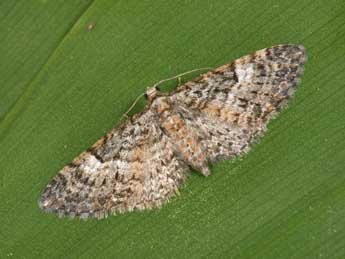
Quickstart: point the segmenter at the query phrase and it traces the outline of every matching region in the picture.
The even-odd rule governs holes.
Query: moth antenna
[[[136,104],[140,99],[142,97],[145,95],[145,91],[144,93],[140,94],[135,100],[128,110],[121,116],[126,119],[129,118],[128,113],[133,109]]]
[[[152,87],[156,87],[161,84],[168,81],[178,78],[179,80],[179,86],[181,81],[181,76],[182,76],[195,72],[203,70],[211,70],[214,68],[206,67],[204,68],[200,68],[187,71],[169,78],[168,78],[161,80],[153,85]],[[129,118],[128,113],[133,109],[136,104],[140,99],[141,97],[145,95],[145,93],[143,93],[138,96],[130,107],[122,116],[122,117],[126,119]]]
[[[174,79],[179,78],[182,76],[195,72],[203,70],[211,70],[214,68],[206,67],[205,68],[201,68],[190,70],[180,74],[176,75],[172,77],[161,80],[153,85],[153,87],[155,87],[163,83]]]

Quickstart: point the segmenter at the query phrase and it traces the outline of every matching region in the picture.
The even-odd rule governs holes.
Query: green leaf
[[[0,197],[0,257],[27,258],[210,258],[345,258],[345,172],[345,61],[345,6],[343,1],[247,1],[76,1],[17,1],[5,0],[0,3]],[[105,220],[72,220],[42,213],[37,204],[40,193],[57,171],[119,122],[122,115],[138,95],[155,82],[185,71],[201,67],[216,67],[259,49],[282,43],[303,44],[309,55],[301,85],[288,109],[269,125],[269,130],[260,143],[244,158],[213,165],[212,176],[207,178],[194,174],[176,198],[159,210],[129,213],[110,217]],[[174,89],[176,82],[165,84],[165,89]],[[143,108],[144,102],[140,102],[134,113]],[[94,27],[88,30],[89,23]]]

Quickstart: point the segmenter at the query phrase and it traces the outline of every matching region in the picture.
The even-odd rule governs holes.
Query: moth
[[[39,200],[39,207],[47,212],[56,213],[61,216],[65,216],[85,218],[90,217],[103,218],[113,214],[159,207],[177,193],[179,188],[186,180],[192,169],[206,176],[211,174],[208,164],[229,159],[247,153],[256,140],[264,134],[269,121],[277,115],[286,105],[293,95],[299,83],[307,57],[304,47],[300,45],[279,45],[263,49],[210,71],[178,87],[170,93],[162,93],[155,86],[146,90],[147,104],[142,112],[133,116],[112,130],[61,170],[57,174],[46,187]]]

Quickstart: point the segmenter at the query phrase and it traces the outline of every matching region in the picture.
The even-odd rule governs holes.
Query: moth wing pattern
[[[176,157],[172,150],[170,142],[157,125],[151,111],[148,109],[142,113],[135,116],[119,127],[112,130],[104,137],[98,141],[89,149],[81,154],[59,172],[48,185],[42,194],[39,203],[40,207],[47,212],[57,213],[61,216],[79,217],[84,218],[91,217],[102,218],[112,214],[135,210],[140,210],[158,207],[165,202],[178,191],[178,186],[185,181],[187,175],[185,163]]]
[[[205,147],[210,162],[227,159],[247,152],[253,142],[265,132],[268,122],[278,114],[281,109],[285,107],[289,100],[293,95],[299,83],[304,70],[303,66],[307,59],[306,52],[302,45],[277,45],[270,48],[260,50],[251,55],[244,56],[232,62],[207,73],[177,88],[173,95],[174,100],[178,103],[187,118],[194,118],[189,121],[190,127],[199,130],[202,142]]]
[[[221,160],[234,158],[247,152],[258,137],[262,136],[266,130],[268,122],[277,115],[293,95],[303,72],[303,66],[307,58],[304,47],[299,45],[276,45],[243,57],[209,72],[179,87],[169,94],[159,93],[154,87],[147,90],[149,104],[143,112],[134,116],[112,130],[89,149],[81,154],[59,172],[47,186],[40,197],[39,205],[45,212],[53,212],[63,216],[87,218],[91,217],[102,218],[112,214],[158,207],[169,200],[178,190],[179,186],[184,183],[188,176],[190,167],[206,175],[210,175],[209,164]]]

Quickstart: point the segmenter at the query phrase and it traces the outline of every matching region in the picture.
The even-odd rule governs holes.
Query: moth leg
[[[180,86],[182,82],[181,81],[181,77],[178,77],[178,86]]]

